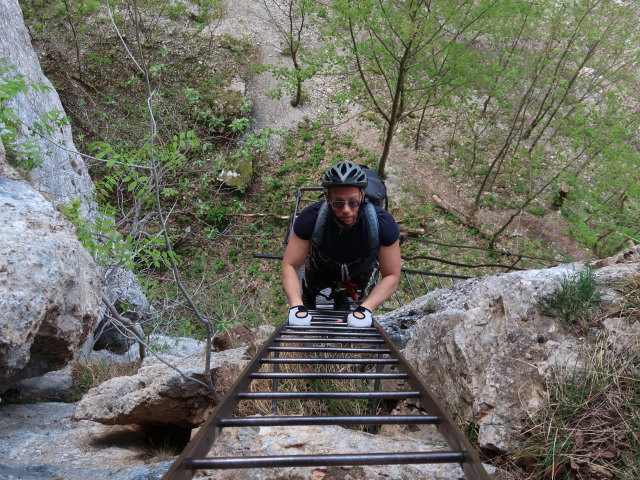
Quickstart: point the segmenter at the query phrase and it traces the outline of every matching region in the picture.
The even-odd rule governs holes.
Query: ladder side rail
[[[443,405],[432,395],[421,380],[417,372],[407,361],[379,324],[373,322],[386,342],[386,346],[393,351],[392,356],[399,358],[398,370],[410,375],[408,381],[411,388],[421,393],[421,399],[428,414],[441,416],[442,420],[437,427],[439,432],[443,437],[451,449],[463,452],[465,459],[461,466],[468,480],[490,480],[475,450]]]
[[[299,206],[303,193],[307,191],[323,191],[322,187],[299,187],[296,194],[296,199],[294,208],[289,219],[289,226],[285,234],[283,241],[284,245],[287,245],[290,235],[293,230],[293,225],[297,217],[298,213]]]
[[[239,402],[238,393],[245,391],[252,380],[250,374],[258,371],[262,364],[261,359],[268,354],[269,348],[275,339],[285,327],[287,322],[285,320],[273,333],[240,374],[230,389],[208,419],[188,444],[163,477],[163,480],[190,480],[194,474],[194,470],[188,465],[193,458],[204,458],[221,433],[220,418],[229,417]]]
[[[277,392],[279,388],[279,379],[282,377],[275,377],[280,371],[280,363],[273,363],[273,374],[274,376],[272,382],[272,391]],[[277,399],[272,399],[271,413],[276,416],[278,409],[278,403]],[[257,378],[258,372],[253,372],[249,374],[252,379]],[[279,358],[279,352],[274,352],[274,358]]]
[[[411,292],[412,296],[414,300],[418,297],[417,296],[413,287],[413,285],[407,272],[405,271],[403,272],[402,272],[407,283]]]

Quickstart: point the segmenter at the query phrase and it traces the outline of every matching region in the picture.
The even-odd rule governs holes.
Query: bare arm
[[[391,296],[399,284],[401,271],[401,259],[399,241],[389,246],[380,246],[378,256],[380,267],[381,278],[369,295],[362,303],[361,305],[370,310],[373,311]]]
[[[296,234],[292,232],[282,261],[281,274],[281,280],[284,291],[289,301],[291,307],[303,304],[300,284],[298,276],[298,271],[303,264],[308,254],[310,247],[310,241],[299,238]]]

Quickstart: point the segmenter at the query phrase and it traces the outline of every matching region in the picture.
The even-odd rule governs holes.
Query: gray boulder
[[[90,390],[78,404],[74,416],[77,420],[86,419],[108,425],[170,425],[182,428],[193,428],[203,423],[213,408],[212,398],[205,387],[199,383],[186,379],[176,371],[154,357],[147,357],[136,375],[128,377],[115,377]],[[228,389],[231,383],[238,375],[249,359],[245,354],[246,347],[211,354],[211,378],[218,392]],[[201,382],[205,380],[203,373],[204,360],[203,345],[198,356],[181,357],[162,355],[163,360],[176,367],[185,375],[196,379]]]
[[[76,356],[81,345],[86,341],[98,317],[100,301],[100,283],[93,260],[77,239],[72,225],[40,194],[24,182],[0,176],[0,299],[0,391],[20,379],[38,376],[63,367]]]
[[[152,448],[143,429],[130,426],[108,426],[89,421],[74,421],[72,417],[75,405],[67,403],[39,403],[28,405],[0,405],[0,476],[4,480],[51,480],[55,479],[74,480],[143,480],[160,479],[170,466],[170,461],[154,463]]]
[[[92,199],[94,186],[82,157],[75,148],[70,125],[64,125],[53,128],[44,136],[33,134],[29,128],[53,112],[65,113],[58,94],[42,71],[25,25],[21,10],[17,0],[0,0],[0,58],[6,58],[14,68],[13,74],[23,76],[28,83],[39,83],[49,88],[45,91],[28,90],[26,94],[19,94],[5,105],[11,108],[24,126],[18,133],[20,142],[31,141],[37,146],[42,158],[42,164],[28,172],[28,182],[56,207],[76,200],[80,201],[82,214],[90,223],[95,216],[97,209]],[[118,267],[100,267],[99,271],[106,296],[113,304],[121,303],[131,305],[127,316],[133,321],[150,316],[153,312],[145,295],[131,272]],[[0,161],[0,175],[18,176]],[[93,345],[93,339],[85,347],[85,358]],[[117,343],[116,349],[122,348],[123,339],[106,343]]]
[[[404,347],[404,354],[438,398],[442,400],[460,423],[475,424],[478,429],[478,441],[481,447],[503,452],[515,449],[519,442],[518,435],[528,412],[534,412],[541,404],[543,379],[556,367],[580,368],[579,354],[586,340],[541,312],[540,302],[550,296],[565,278],[586,266],[578,263],[548,269],[516,272],[468,280],[443,290],[434,291],[404,307],[377,319],[395,340]],[[603,267],[596,271],[598,282],[608,301],[615,304],[618,293],[615,287],[621,282],[640,278],[640,263],[636,254],[621,255],[622,263],[602,262]],[[639,347],[638,324],[622,319],[609,319],[603,327],[634,348]]]

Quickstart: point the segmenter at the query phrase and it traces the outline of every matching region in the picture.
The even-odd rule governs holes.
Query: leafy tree
[[[315,1],[307,0],[262,0],[263,5],[279,34],[284,53],[288,55],[291,60],[293,68],[277,66],[269,66],[269,70],[279,79],[284,80],[286,86],[293,90],[293,96],[291,100],[291,105],[296,108],[301,102],[303,93],[302,88],[304,81],[312,77],[316,71],[316,67],[309,51],[304,47],[303,38],[309,29],[311,18],[314,14]]]
[[[480,20],[490,13],[497,1],[485,1],[473,2],[458,0],[435,2],[424,0],[385,1],[381,0],[335,0],[331,3],[334,22],[332,33],[336,40],[347,37],[342,47],[348,54],[346,60],[354,65],[355,79],[353,86],[357,95],[363,94],[369,107],[379,116],[384,126],[383,149],[378,162],[378,172],[383,178],[391,144],[399,124],[410,115],[421,112],[420,128],[425,117],[424,113],[428,107],[442,102],[465,82],[465,71],[477,55],[469,47],[480,34]]]
[[[568,165],[560,160],[570,158],[581,150],[582,159],[591,156],[590,163],[598,159],[588,144],[593,137],[587,132],[603,122],[595,118],[602,115],[599,108],[608,93],[620,88],[630,73],[637,54],[631,46],[638,32],[633,13],[628,7],[612,1],[598,0],[574,2],[523,2],[513,16],[505,18],[506,25],[490,37],[484,69],[488,73],[480,90],[485,99],[481,109],[475,109],[477,123],[493,122],[494,128],[482,128],[488,162],[481,165],[482,177],[472,208],[473,214],[479,208],[484,192],[491,190],[502,173],[508,178],[529,178],[532,171],[549,171],[547,178]],[[559,140],[569,133],[575,144],[568,146]],[[623,94],[624,87],[615,94]]]

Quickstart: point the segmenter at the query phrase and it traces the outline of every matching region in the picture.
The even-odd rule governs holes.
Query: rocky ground
[[[107,426],[87,420],[77,421],[72,418],[76,405],[72,403],[3,404],[0,411],[0,479],[9,480],[84,480],[89,479],[138,480],[159,478],[168,467],[169,462],[159,463],[150,463],[151,451],[143,433],[139,428],[131,426]]]

